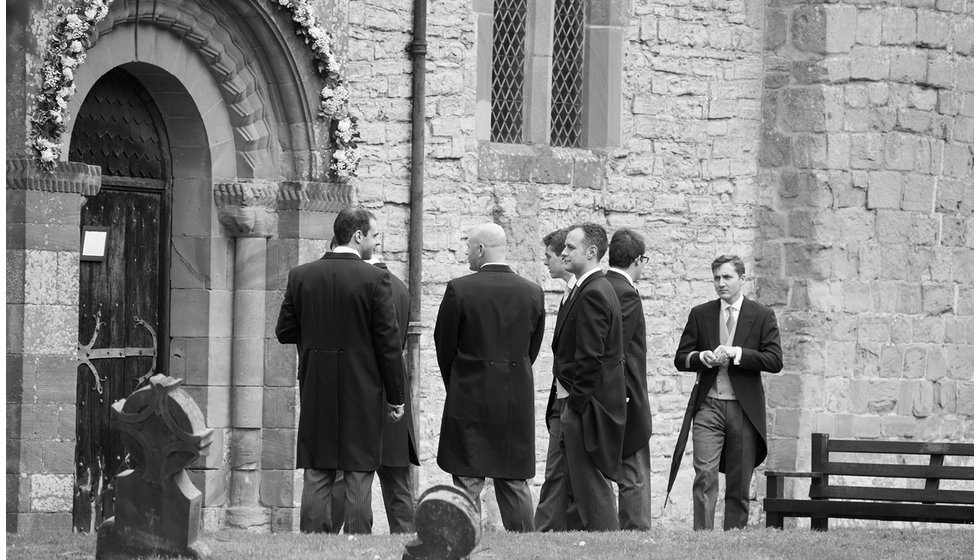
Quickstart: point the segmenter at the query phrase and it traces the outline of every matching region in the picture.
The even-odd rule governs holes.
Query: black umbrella
[[[677,474],[688,440],[692,421],[694,416],[698,389],[698,383],[694,384],[685,413],[680,432],[673,452],[665,498],[664,508],[666,507],[668,498]]]

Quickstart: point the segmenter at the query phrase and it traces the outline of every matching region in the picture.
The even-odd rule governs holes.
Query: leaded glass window
[[[585,8],[583,0],[555,0],[555,13],[553,43],[552,94],[551,125],[551,142],[553,146],[570,147],[581,147],[583,143],[583,126],[582,122],[585,25]]]
[[[491,82],[491,142],[520,143],[523,139],[524,78],[525,70],[525,42],[527,14],[527,0],[495,0],[493,7],[492,59]]]

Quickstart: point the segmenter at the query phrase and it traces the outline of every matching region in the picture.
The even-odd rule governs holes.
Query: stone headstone
[[[467,494],[454,486],[436,485],[423,492],[415,511],[415,519],[417,538],[407,544],[402,560],[455,560],[467,558],[479,542],[482,532],[480,514],[477,506]]]
[[[111,406],[111,426],[122,431],[122,437],[132,468],[119,474],[116,479],[116,498],[114,515],[98,527],[96,559],[130,558],[140,555],[207,557],[208,553],[203,543],[196,543],[200,521],[202,494],[190,481],[186,468],[200,456],[205,454],[211,443],[212,430],[207,428],[201,410],[180,386],[181,380],[158,374],[150,378],[148,384]]]

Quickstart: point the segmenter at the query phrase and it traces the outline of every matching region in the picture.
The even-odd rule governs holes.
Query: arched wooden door
[[[102,186],[98,195],[86,199],[81,210],[81,227],[106,228],[105,256],[100,260],[82,260],[79,264],[79,362],[76,402],[76,475],[74,492],[73,527],[80,531],[92,531],[113,512],[115,476],[125,467],[126,455],[118,431],[110,430],[109,409],[112,403],[129,395],[151,373],[166,372],[169,341],[169,323],[170,151],[163,121],[149,92],[130,74],[118,68],[104,75],[89,92],[78,114],[71,141],[69,159],[102,167]]]

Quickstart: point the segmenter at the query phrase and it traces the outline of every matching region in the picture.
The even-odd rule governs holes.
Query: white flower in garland
[[[51,172],[55,163],[61,155],[61,137],[64,133],[69,119],[68,109],[70,97],[75,94],[74,71],[85,59],[85,47],[82,41],[93,27],[108,14],[108,5],[113,0],[78,0],[70,6],[59,6],[57,14],[61,19],[48,43],[41,72],[41,86],[30,117],[31,125],[29,145],[41,170]]]
[[[360,158],[360,151],[357,147],[360,137],[356,118],[349,114],[349,89],[343,84],[340,65],[332,49],[332,36],[317,23],[311,0],[273,0],[281,7],[290,11],[291,17],[296,25],[296,32],[311,49],[314,55],[316,71],[327,84],[320,91],[320,106],[318,114],[321,119],[332,121],[332,135],[335,147],[332,153],[333,162],[331,168],[341,180],[348,180],[355,175]]]
[[[346,109],[349,96],[349,92],[346,87],[340,86],[335,89],[325,86],[321,91],[320,117],[326,119],[330,119],[337,115],[342,114]]]

